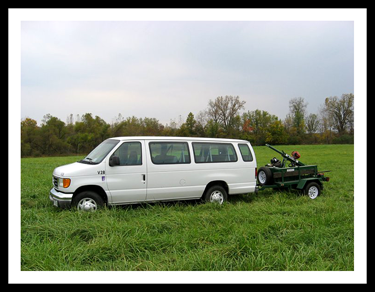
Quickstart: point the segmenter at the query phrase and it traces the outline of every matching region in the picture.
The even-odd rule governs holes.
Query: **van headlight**
[[[59,178],[59,187],[68,188],[70,186],[71,180],[72,179],[66,178]]]

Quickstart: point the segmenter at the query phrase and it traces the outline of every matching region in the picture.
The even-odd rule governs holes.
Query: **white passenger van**
[[[64,208],[72,206],[79,210],[92,211],[104,205],[117,205],[148,202],[197,199],[201,198],[205,201],[221,204],[228,199],[228,195],[248,193],[257,191],[256,181],[257,169],[255,154],[250,143],[244,140],[204,138],[172,137],[116,137],[105,140],[93,150],[83,159],[74,163],[58,167],[54,170],[52,179],[53,187],[50,191],[50,199],[55,206]]]

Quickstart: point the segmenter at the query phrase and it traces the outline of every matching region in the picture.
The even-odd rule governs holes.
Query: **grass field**
[[[327,175],[332,179],[324,184],[323,194],[314,201],[296,192],[282,192],[267,190],[258,193],[231,197],[229,202],[221,206],[192,201],[154,204],[147,204],[108,208],[92,213],[85,213],[54,208],[48,198],[49,191],[52,186],[51,177],[53,169],[60,165],[77,161],[83,157],[21,158],[21,271],[77,271],[86,270],[109,271],[142,271],[146,270],[159,271],[293,271],[354,271],[354,145],[277,146],[289,153],[297,149],[301,155],[300,160],[306,164],[318,164],[320,170],[332,170]],[[269,162],[271,158],[279,155],[266,147],[254,147],[259,167]]]

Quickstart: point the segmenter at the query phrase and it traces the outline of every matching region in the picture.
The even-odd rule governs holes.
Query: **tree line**
[[[307,114],[307,102],[301,97],[289,100],[289,112],[284,121],[264,110],[245,111],[245,101],[240,100],[239,96],[220,96],[208,102],[207,108],[194,115],[191,111],[185,122],[178,124],[172,120],[169,124],[163,125],[155,118],[138,118],[133,116],[125,118],[119,113],[111,125],[98,116],[93,117],[92,113],[86,113],[79,117],[73,122],[73,115],[68,115],[66,123],[49,114],[44,115],[41,126],[38,126],[36,121],[28,117],[21,121],[21,157],[78,154],[86,154],[104,140],[111,137],[122,136],[181,136],[200,137],[233,138],[248,140],[254,145],[263,145],[267,143],[275,145],[284,144],[329,144],[334,143],[345,144],[354,143],[354,95],[350,93],[341,96],[327,97],[317,113]]]

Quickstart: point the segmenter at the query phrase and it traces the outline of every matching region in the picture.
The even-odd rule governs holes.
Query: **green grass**
[[[307,164],[318,164],[320,170],[330,170],[330,182],[325,183],[323,194],[314,201],[296,192],[281,192],[266,190],[258,193],[231,197],[229,202],[221,206],[196,202],[181,202],[134,205],[105,209],[92,213],[82,213],[70,210],[61,210],[53,207],[48,198],[52,172],[55,167],[81,159],[81,157],[21,158],[21,270],[26,271],[77,271],[86,270],[109,271],[114,270],[129,271],[147,270],[158,271],[194,270],[199,271],[331,271],[354,271],[354,145],[278,146],[288,154],[297,149],[301,155],[300,160]],[[280,158],[277,153],[266,147],[255,147],[259,167],[267,163],[274,156]]]

